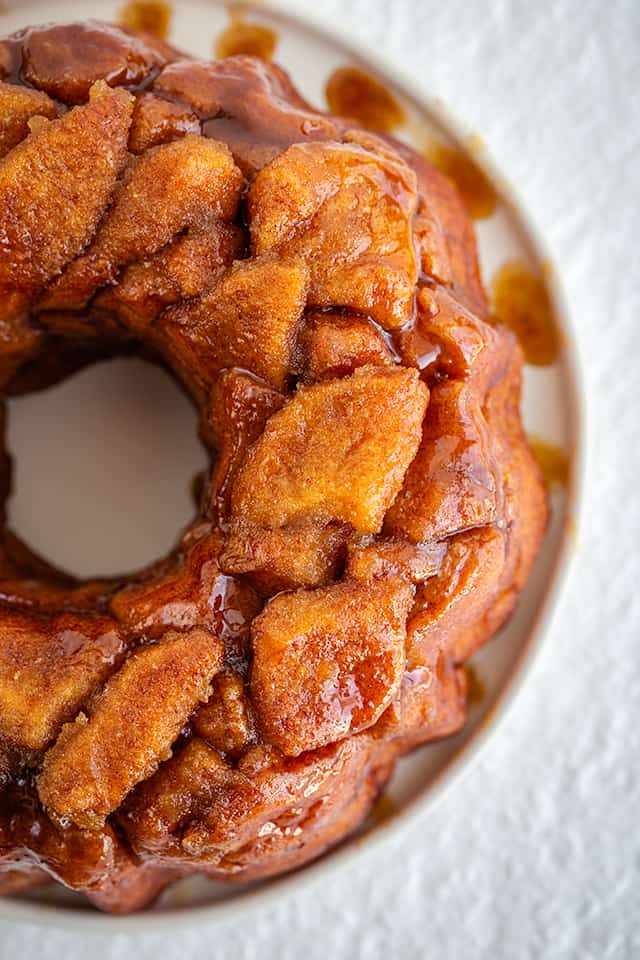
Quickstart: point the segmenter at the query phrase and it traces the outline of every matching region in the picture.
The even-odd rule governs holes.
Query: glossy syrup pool
[[[402,127],[406,118],[405,112],[401,104],[385,84],[368,72],[356,67],[340,66],[330,74],[325,87],[325,99],[329,111],[334,114],[355,119],[367,129],[378,132],[391,133]]]
[[[560,345],[560,338],[552,304],[544,282],[544,277],[525,261],[515,259],[506,261],[495,274],[490,285],[491,304],[494,316],[513,331],[521,345],[527,363],[538,366],[549,366],[557,361]]]
[[[542,283],[551,308],[558,337],[552,363],[525,367],[522,408],[526,432],[540,443],[567,457],[566,483],[550,484],[552,515],[549,530],[531,578],[510,623],[473,660],[474,676],[483,692],[474,698],[466,728],[457,736],[420,749],[402,760],[384,794],[384,813],[393,810],[393,817],[381,816],[379,807],[360,835],[320,861],[290,876],[260,884],[228,886],[195,878],[183,881],[165,893],[147,916],[150,928],[160,919],[159,914],[195,907],[207,908],[207,920],[228,918],[232,908],[263,900],[266,894],[297,887],[302,881],[370,843],[403,819],[412,803],[434,801],[452,774],[464,766],[466,749],[491,727],[502,712],[497,707],[513,685],[536,639],[536,624],[548,603],[576,522],[575,511],[578,429],[578,397],[571,339],[556,291],[554,274],[500,177],[487,169],[479,137],[458,135],[445,115],[419,98],[419,93],[388,78],[376,66],[374,52],[368,59],[354,52],[347,44],[278,13],[268,3],[242,4],[244,21],[274,33],[273,59],[284,66],[309,102],[326,109],[325,91],[330,77],[343,68],[355,68],[376,79],[403,115],[391,113],[394,135],[412,144],[422,153],[440,149],[443,168],[448,162],[451,178],[470,177],[467,202],[478,204],[481,217],[475,221],[486,288],[507,262],[523,264]],[[179,0],[174,6],[168,42],[200,57],[211,57],[224,31],[232,25],[225,5],[211,0]],[[15,0],[10,11],[0,14],[0,32],[7,33],[30,23],[91,17],[117,22],[123,4],[106,0]],[[84,915],[92,926],[145,926],[145,917],[117,918],[99,916],[71,893],[50,887],[28,899],[64,904],[69,911],[38,915],[49,922],[75,922]],[[45,415],[34,429],[33,443],[46,434],[47,424]],[[0,909],[16,915],[16,904],[0,901]],[[147,427],[152,430],[155,421],[151,410]]]
[[[227,9],[229,21],[228,25],[218,33],[212,48],[216,57],[222,58],[241,54],[255,56],[265,60],[271,60],[277,45],[278,35],[275,29],[251,19],[241,4],[228,4]]]
[[[470,150],[436,141],[426,145],[422,151],[426,159],[456,184],[468,214],[474,220],[483,220],[492,216],[499,207],[500,197],[490,179],[483,171]]]
[[[129,0],[119,8],[116,23],[129,29],[144,31],[164,40],[168,38],[170,33],[173,14],[173,5],[163,0]]]

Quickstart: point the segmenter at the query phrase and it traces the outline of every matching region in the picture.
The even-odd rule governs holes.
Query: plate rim
[[[515,700],[549,638],[553,619],[566,592],[576,552],[576,531],[580,531],[585,507],[586,451],[586,396],[580,351],[563,284],[540,231],[521,202],[518,193],[493,160],[487,148],[471,154],[477,166],[497,188],[502,201],[507,204],[535,261],[552,265],[543,278],[565,339],[562,362],[567,381],[567,443],[570,455],[565,516],[555,555],[550,559],[541,601],[521,648],[508,671],[491,707],[491,722],[479,724],[466,741],[443,764],[442,768],[389,818],[371,828],[363,835],[354,835],[314,861],[285,874],[261,881],[237,897],[209,903],[170,905],[158,912],[141,912],[124,915],[110,914],[84,907],[57,905],[15,896],[0,897],[0,920],[67,930],[120,933],[162,933],[180,923],[200,927],[229,923],[242,913],[271,905],[288,889],[291,894],[308,889],[334,871],[359,860],[388,841],[438,803],[473,769],[482,751],[508,719]],[[426,112],[456,145],[469,153],[467,128],[441,99],[428,93],[410,71],[383,52],[375,51],[360,38],[346,35],[350,22],[347,16],[340,27],[326,23],[324,16],[306,6],[303,14],[295,0],[259,0],[242,4],[249,11],[315,33],[398,90],[416,112]],[[225,6],[225,0],[202,0],[203,5]]]

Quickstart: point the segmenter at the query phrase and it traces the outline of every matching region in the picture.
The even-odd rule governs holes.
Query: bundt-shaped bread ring
[[[467,709],[464,661],[506,621],[525,582],[547,521],[542,483],[523,436],[519,413],[521,353],[509,331],[489,322],[472,229],[451,182],[406,147],[309,108],[279,68],[245,56],[214,62],[190,60],[163,44],[104,25],[91,23],[29,28],[0,43],[0,387],[8,395],[45,386],[99,357],[137,351],[171,370],[194,398],[212,463],[198,515],[170,556],[135,576],[81,583],[47,566],[5,528],[0,549],[0,889],[10,893],[53,877],[110,911],[142,908],[169,882],[188,873],[250,879],[283,872],[318,855],[360,825],[399,755],[411,747],[458,731]],[[9,489],[9,461],[4,455],[2,489]]]

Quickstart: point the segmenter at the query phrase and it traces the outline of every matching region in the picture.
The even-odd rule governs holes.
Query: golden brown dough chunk
[[[212,436],[218,454],[211,489],[211,507],[218,518],[227,518],[231,491],[237,470],[242,462],[248,447],[262,434],[267,419],[284,405],[285,399],[283,395],[271,389],[253,375],[242,370],[231,369],[222,371],[215,381],[208,410],[206,432]]]
[[[0,82],[0,159],[29,134],[29,119],[38,116],[54,119],[57,114],[56,104],[46,94],[26,88]]]
[[[424,643],[429,634],[435,635],[441,648],[458,663],[467,659],[486,638],[486,629],[483,617],[495,600],[505,556],[505,534],[496,528],[486,527],[465,532],[451,538],[439,573],[418,589],[415,606],[411,619],[412,627],[419,630]]]
[[[291,528],[293,533],[304,531],[312,567],[314,556],[322,550],[323,532],[331,522],[350,524],[356,531],[377,533],[416,452],[428,395],[415,370],[364,366],[350,377],[301,389],[284,407],[270,418],[260,439],[249,450],[233,488],[230,532],[227,547],[221,559],[223,567],[232,571],[269,568],[268,550],[261,550],[260,541],[271,542],[271,532]],[[314,526],[319,540],[314,547]]]
[[[212,876],[232,876],[241,870],[255,877],[268,876],[282,867],[290,869],[316,856],[354,828],[368,808],[389,771],[388,752],[377,750],[363,735],[308,753],[298,758],[284,758],[261,747],[251,751],[239,762],[236,777],[219,771],[220,788],[214,793],[213,802],[203,816],[188,824],[182,838],[182,846],[187,855],[213,861]],[[238,818],[239,811],[245,818],[245,823]]]
[[[72,718],[98,684],[104,681],[115,668],[125,651],[125,643],[116,623],[110,618],[62,614],[50,620],[4,610],[0,622],[0,737],[21,748],[39,751],[55,738],[63,724]]]
[[[168,884],[181,878],[184,874],[184,870],[146,862],[139,862],[131,857],[119,858],[109,876],[86,891],[88,901],[100,910],[113,914],[123,914],[141,910],[154,902]]]
[[[420,252],[420,259],[421,273],[426,277],[432,278],[443,284],[450,285],[453,280],[452,268],[450,262],[446,239],[443,229],[433,209],[421,193],[413,223],[414,237]]]
[[[240,574],[250,574],[251,582],[264,597],[271,596],[283,590],[295,589],[300,586],[313,587],[330,583],[338,574],[350,533],[349,524],[312,519],[307,521],[296,521],[281,528],[270,529],[238,520],[232,524],[230,536],[225,549],[221,555],[221,564],[225,570]]]
[[[486,414],[486,397],[495,383],[505,376],[505,364],[514,347],[487,324],[467,311],[444,290],[424,288],[419,293],[416,319],[412,329],[402,333],[396,340],[404,362],[416,364],[434,379],[420,449],[408,472],[405,483],[386,520],[386,529],[389,533],[418,542],[442,538],[466,529],[496,522],[502,511],[501,453],[498,439],[503,425],[495,422],[490,427]]]
[[[150,93],[144,93],[137,98],[134,110],[129,140],[129,150],[135,154],[142,154],[149,148],[181,138],[187,134],[201,134],[200,123],[196,115],[184,104],[167,100]]]
[[[417,294],[415,323],[396,335],[395,342],[403,363],[418,367],[429,375],[435,370],[439,375],[459,379],[473,375],[481,385],[480,392],[488,385],[496,369],[502,367],[505,350],[495,329],[467,310],[446,291],[441,288],[421,287]]]
[[[345,315],[331,311],[311,313],[306,319],[302,340],[302,345],[305,358],[305,380],[312,382],[322,379],[332,379],[352,373],[356,368],[370,364],[386,365],[394,363],[394,356],[380,334],[368,320],[351,315]]]
[[[475,233],[459,193],[452,182],[413,148],[391,137],[384,137],[415,171],[419,189],[428,211],[423,206],[419,208],[415,223],[416,239],[420,248],[423,272],[452,288],[457,300],[480,317],[487,317],[489,309],[487,297],[481,280]],[[432,223],[425,224],[425,214]],[[444,236],[444,250],[440,241]],[[432,245],[435,238],[437,250]]]
[[[198,541],[183,553],[165,573],[153,576],[149,582],[129,585],[116,593],[111,601],[111,610],[127,631],[138,636],[160,637],[169,626],[184,629],[200,626],[205,627],[226,642],[240,642],[247,635],[250,621],[263,605],[250,586],[222,573],[217,558],[221,543],[220,535],[207,535]]]
[[[161,761],[171,756],[171,747],[182,727],[198,703],[207,699],[211,679],[222,665],[223,647],[221,641],[205,630],[196,629],[183,633],[168,633],[155,645],[144,647],[134,654],[107,684],[87,716],[82,714],[64,728],[55,745],[47,753],[38,782],[39,798],[52,814],[86,828],[100,828],[108,814],[118,806],[135,784],[149,777]]]
[[[155,254],[127,267],[116,286],[107,288],[96,296],[94,307],[112,312],[139,336],[148,329],[165,307],[199,295],[211,285],[243,250],[244,240],[242,233],[235,225],[215,221],[204,227],[194,227]],[[153,330],[148,334],[153,339]]]
[[[47,309],[81,309],[98,287],[116,282],[119,268],[135,260],[155,253],[187,227],[204,224],[215,217],[230,221],[236,212],[242,185],[242,177],[225,145],[197,136],[188,136],[181,140],[154,148],[137,160],[119,188],[113,205],[87,252],[71,264],[42,300],[41,307]]]
[[[407,632],[406,648],[407,656],[406,665],[398,694],[371,732],[375,736],[396,741],[405,749],[453,734],[459,730],[465,722],[467,709],[467,689],[466,674],[441,647],[437,633],[423,633],[419,626],[410,623]]]
[[[97,84],[90,104],[76,108],[57,120],[53,120],[37,134],[32,134],[9,153],[0,164],[0,295],[8,315],[27,298],[32,296],[82,250],[92,235],[106,207],[126,157],[126,144],[133,101],[129,94],[122,90],[112,91],[103,84]]]
[[[212,683],[212,693],[207,703],[198,709],[193,722],[194,731],[201,737],[223,754],[238,758],[255,738],[253,719],[245,689],[244,679],[236,672],[231,670],[224,670],[215,677]]]
[[[367,782],[373,788],[365,791],[364,809],[376,794],[378,765],[385,762],[384,752],[377,761],[378,750],[364,734],[294,758],[285,757],[269,747],[254,747],[233,768],[197,737],[133,794],[119,823],[137,854],[161,856],[168,862],[196,862],[214,876],[246,872],[255,877],[275,871],[283,853],[290,851],[293,857],[287,866],[306,861],[337,841],[359,818],[354,817],[346,826],[340,815]]]
[[[225,775],[232,770],[217,750],[209,746],[200,737],[194,737],[149,779],[138,787],[128,799],[124,809],[117,819],[135,853],[155,856],[161,854],[167,859],[170,855],[177,859],[189,857],[181,848],[180,827],[193,819],[198,819],[200,810],[215,802],[215,794],[223,783]]]
[[[361,581],[394,575],[401,576],[413,583],[421,583],[438,572],[446,551],[446,545],[439,543],[412,544],[405,541],[385,538],[362,537],[351,541],[348,546],[345,577]]]
[[[283,389],[295,368],[297,328],[304,308],[309,273],[302,259],[264,258],[237,262],[218,284],[196,301],[167,311],[159,320],[162,338],[171,351],[177,365],[187,370],[205,386],[210,386],[220,369],[235,366],[247,368],[277,389]]]
[[[154,82],[154,90],[179,97],[191,104],[204,121],[203,128],[207,135],[227,142],[237,162],[247,177],[252,178],[258,170],[293,143],[337,138],[339,134],[334,120],[312,110],[300,97],[283,70],[275,65],[247,56],[236,56],[213,62],[184,60],[168,65]]]
[[[283,256],[302,256],[312,273],[308,305],[322,307],[342,306],[368,314],[384,327],[395,328],[407,322],[411,315],[417,271],[412,232],[412,219],[417,203],[415,175],[399,157],[375,153],[356,144],[317,143],[293,145],[259,173],[249,190],[248,203],[252,248],[257,256],[273,250]]]
[[[62,24],[28,28],[22,35],[24,77],[32,85],[67,103],[79,103],[86,99],[92,85],[98,80],[104,80],[111,85],[137,85],[142,81],[149,70],[167,63],[168,48],[133,35],[106,24],[89,21],[83,23]]]
[[[296,756],[305,751],[323,746],[365,729],[375,723],[397,691],[404,670],[406,620],[413,598],[413,591],[407,582],[396,577],[362,583],[340,583],[313,591],[299,591],[275,597],[252,624],[252,643],[251,692],[258,722],[264,735],[287,755]]]
[[[0,869],[18,869],[41,862],[52,877],[72,888],[87,889],[104,882],[128,855],[110,826],[106,825],[103,830],[83,830],[71,824],[62,827],[52,822],[40,805],[33,789],[23,780],[21,786],[12,785],[2,796],[2,809],[0,813]]]
[[[441,538],[466,529],[494,522],[498,516],[500,490],[491,435],[487,426],[477,391],[466,381],[443,380],[432,387],[421,445],[407,475],[403,488],[389,511],[384,528],[391,535],[409,539],[415,543]]]

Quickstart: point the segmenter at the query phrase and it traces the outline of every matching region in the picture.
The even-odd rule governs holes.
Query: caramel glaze
[[[524,261],[514,260],[504,264],[493,278],[491,287],[493,314],[498,321],[513,330],[522,348],[527,362],[541,367],[554,363],[558,358],[560,342],[553,310],[545,284]]]
[[[325,96],[330,112],[339,116],[353,118],[366,129],[384,133],[390,133],[403,124],[406,118],[404,110],[399,102],[384,86],[381,82],[361,69],[353,67],[340,67],[333,71],[326,83]]]
[[[169,35],[173,11],[172,6],[162,0],[129,0],[120,11],[119,20],[120,25],[130,30],[138,31],[152,35],[164,41]]]
[[[569,476],[569,461],[566,453],[560,446],[548,442],[536,436],[528,436],[528,443],[541,470],[546,485],[549,490],[554,487],[567,488]]]
[[[433,144],[426,149],[425,155],[429,162],[456,184],[469,215],[474,219],[481,220],[490,217],[495,211],[498,205],[498,197],[495,190],[469,152],[441,144]]]
[[[65,24],[29,27],[0,41],[0,80],[40,89],[59,101],[64,110],[68,104],[80,103],[86,100],[91,86],[97,79],[103,79],[112,86],[121,85],[135,92],[141,91],[152,85],[163,64],[177,58],[178,53],[158,37],[148,34],[132,39],[126,51],[122,49],[122,32],[113,27],[94,21],[86,21],[74,25],[72,32]]]
[[[230,23],[216,38],[214,49],[216,58],[224,58],[237,55],[249,55],[268,61],[272,59],[277,43],[277,35],[276,31],[265,25],[247,20],[241,7],[230,5],[228,8]]]
[[[358,123],[313,111],[280,68],[267,62],[276,38],[236,18],[218,50],[259,53],[208,63],[190,60],[148,33],[139,37],[93,23],[29,29],[0,42],[0,81],[46,91],[60,115],[86,100],[98,78],[135,94],[128,145],[134,174],[152,149],[199,133],[226,144],[242,176],[233,171],[239,206],[223,225],[179,223],[158,254],[113,267],[115,282],[65,310],[45,300],[76,295],[54,278],[39,304],[2,318],[10,348],[0,364],[6,394],[41,388],[100,356],[133,351],[170,368],[197,402],[213,466],[199,486],[200,512],[171,555],[133,576],[83,583],[52,569],[6,530],[0,543],[0,615],[25,631],[34,651],[23,664],[27,687],[41,692],[26,715],[18,690],[0,721],[0,874],[10,891],[17,867],[34,886],[46,871],[110,911],[131,911],[150,901],[172,878],[196,870],[218,877],[257,878],[290,869],[321,853],[361,823],[390,775],[397,755],[416,745],[460,729],[474,688],[461,665],[509,616],[544,530],[546,507],[516,418],[520,359],[506,328],[491,324],[470,224],[457,191],[445,173],[388,134],[404,119],[401,108],[376,80],[348,67],[334,73],[326,89],[330,108]],[[166,642],[167,632],[204,631],[223,644],[222,669],[209,702],[195,709],[164,753],[157,775],[132,776],[138,785],[100,827],[89,829],[40,804],[37,779],[48,746],[64,753],[65,736],[82,738],[82,723],[59,737],[62,725],[81,712],[90,716],[126,682],[125,665]],[[407,465],[405,480],[374,535],[360,535],[339,519],[324,527],[246,528],[248,510],[236,515],[241,487],[251,510],[262,497],[266,516],[274,505],[272,489],[258,489],[247,469],[283,418],[326,388],[338,406],[364,385],[375,410],[371,430],[386,416],[381,447],[393,437]],[[271,196],[261,197],[255,181],[292,144],[306,146],[298,160],[307,164],[319,146],[334,144],[322,163],[369,161],[378,194],[349,199],[333,213],[346,236],[354,224],[340,220],[362,204],[396,211],[401,241],[390,272],[380,251],[373,302],[348,285],[344,294],[322,288],[334,277],[312,274],[324,248],[257,250],[267,234]],[[309,750],[316,728],[298,722],[299,741],[281,735],[281,701],[296,697],[293,675],[275,699],[269,685],[274,604],[286,604],[294,586],[332,622],[336,591],[363,598],[375,618],[396,616],[391,636],[406,622],[406,655],[372,671],[366,706],[353,672],[337,681],[316,643],[314,655],[328,680],[313,702],[326,713],[324,730],[375,708],[362,731],[330,735]],[[226,329],[250,316],[257,274],[262,324],[278,324],[289,309],[296,326],[283,363],[265,336],[244,363],[215,353],[226,345],[198,338],[198,305]],[[467,176],[466,201],[486,216],[490,200]],[[393,378],[403,385],[403,417],[386,400]],[[390,217],[367,238],[369,251],[393,225]],[[349,501],[360,471],[331,501]],[[380,799],[373,819],[390,815],[389,803]],[[410,289],[391,285],[404,270]],[[0,643],[0,660],[19,656]],[[170,212],[185,199],[181,194],[166,201]],[[275,731],[272,743],[263,735],[267,718]],[[337,649],[336,661],[348,664],[349,650]],[[397,685],[389,701],[382,677]],[[332,436],[344,428],[341,413],[332,425]],[[379,461],[375,455],[362,461],[365,472]],[[328,466],[314,462],[309,481]],[[232,316],[236,302],[250,308]],[[251,647],[262,636],[260,658]],[[13,660],[1,676],[14,677]],[[295,487],[298,465],[286,482]]]

